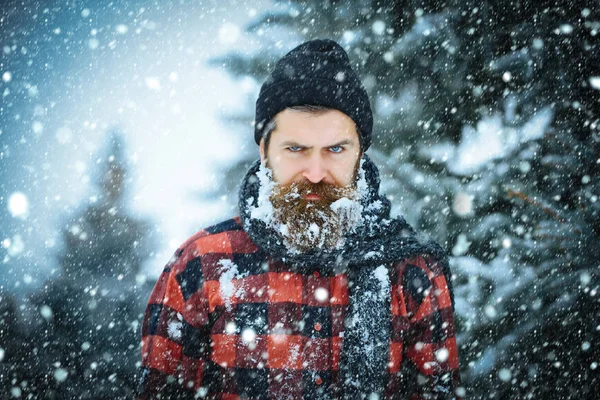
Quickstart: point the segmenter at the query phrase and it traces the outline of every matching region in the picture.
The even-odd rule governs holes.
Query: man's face
[[[271,169],[274,180],[277,184],[270,197],[279,231],[289,249],[294,249],[300,253],[318,248],[334,249],[343,244],[343,236],[355,227],[360,217],[358,194],[354,186],[360,154],[360,145],[354,122],[347,116],[338,110],[330,110],[316,114],[289,110],[285,110],[276,116],[276,129],[272,132],[267,151],[261,141],[261,160]]]
[[[286,109],[276,115],[276,129],[272,132],[269,143],[267,164],[272,171],[275,182],[284,185],[305,180],[315,183],[321,182],[339,187],[352,185],[356,167],[360,154],[360,147],[358,134],[353,120],[345,114],[337,110],[329,110],[316,114]],[[264,140],[261,140],[260,147],[261,160],[265,162]]]

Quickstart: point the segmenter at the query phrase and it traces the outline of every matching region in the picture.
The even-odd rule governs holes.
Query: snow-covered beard
[[[286,248],[292,253],[299,254],[317,250],[329,250],[338,249],[343,246],[345,235],[355,232],[356,228],[361,225],[363,208],[361,202],[361,191],[356,188],[362,185],[352,185],[341,187],[321,182],[315,184],[309,181],[294,182],[287,185],[282,185],[274,182],[269,167],[262,165],[257,174],[260,184],[257,208],[252,209],[251,218],[261,219],[280,236]],[[306,194],[317,194],[320,200],[306,200]],[[359,174],[359,179],[364,179],[363,174]]]
[[[354,187],[337,187],[324,182],[314,183],[306,181],[294,182],[288,185],[276,185],[269,199],[273,205],[275,223],[279,225],[279,231],[288,249],[303,253],[315,248],[328,250],[338,248],[343,244],[343,237],[347,232],[355,227],[359,212],[356,201],[358,196]],[[320,200],[306,200],[307,194],[315,194],[319,196]]]

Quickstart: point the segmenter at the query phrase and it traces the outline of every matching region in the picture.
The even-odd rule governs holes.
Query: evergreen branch
[[[563,223],[567,223],[568,221],[562,217],[554,210],[547,206],[545,206],[538,201],[517,190],[515,190],[508,188],[507,191],[509,199],[516,197],[521,199],[526,202],[539,208],[545,213],[549,215],[559,222]]]
[[[247,32],[256,32],[263,27],[267,27],[275,25],[282,25],[284,26],[291,25],[295,22],[295,18],[290,15],[289,12],[268,12],[263,15],[253,22],[249,24],[245,28]]]
[[[559,242],[562,241],[573,241],[578,240],[575,238],[549,234],[543,233],[533,232],[532,237],[539,240],[551,240]],[[561,247],[560,249],[562,250],[566,250],[567,249]]]
[[[540,209],[545,213],[550,216],[557,221],[563,224],[569,224],[568,220],[560,216],[556,211],[549,207],[544,205],[538,201],[517,190],[507,188],[508,197],[511,198],[517,197],[530,204],[535,206]],[[578,227],[574,226],[573,228],[577,233],[582,234],[583,232]]]

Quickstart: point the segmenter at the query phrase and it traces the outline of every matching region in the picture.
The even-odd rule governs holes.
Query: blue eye
[[[298,152],[302,150],[302,147],[298,146],[289,146],[287,149],[292,152]]]
[[[333,146],[329,148],[330,151],[334,153],[341,153],[343,151],[343,147],[341,146]]]

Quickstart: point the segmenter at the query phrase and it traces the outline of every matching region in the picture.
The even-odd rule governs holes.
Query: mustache
[[[338,200],[343,197],[353,197],[354,191],[353,187],[342,187],[322,181],[314,183],[307,180],[303,180],[286,185],[280,185],[275,187],[272,196],[274,198],[285,201],[293,201],[315,203],[325,203],[330,204]],[[320,197],[320,200],[305,200],[305,197],[309,194],[314,194]]]

